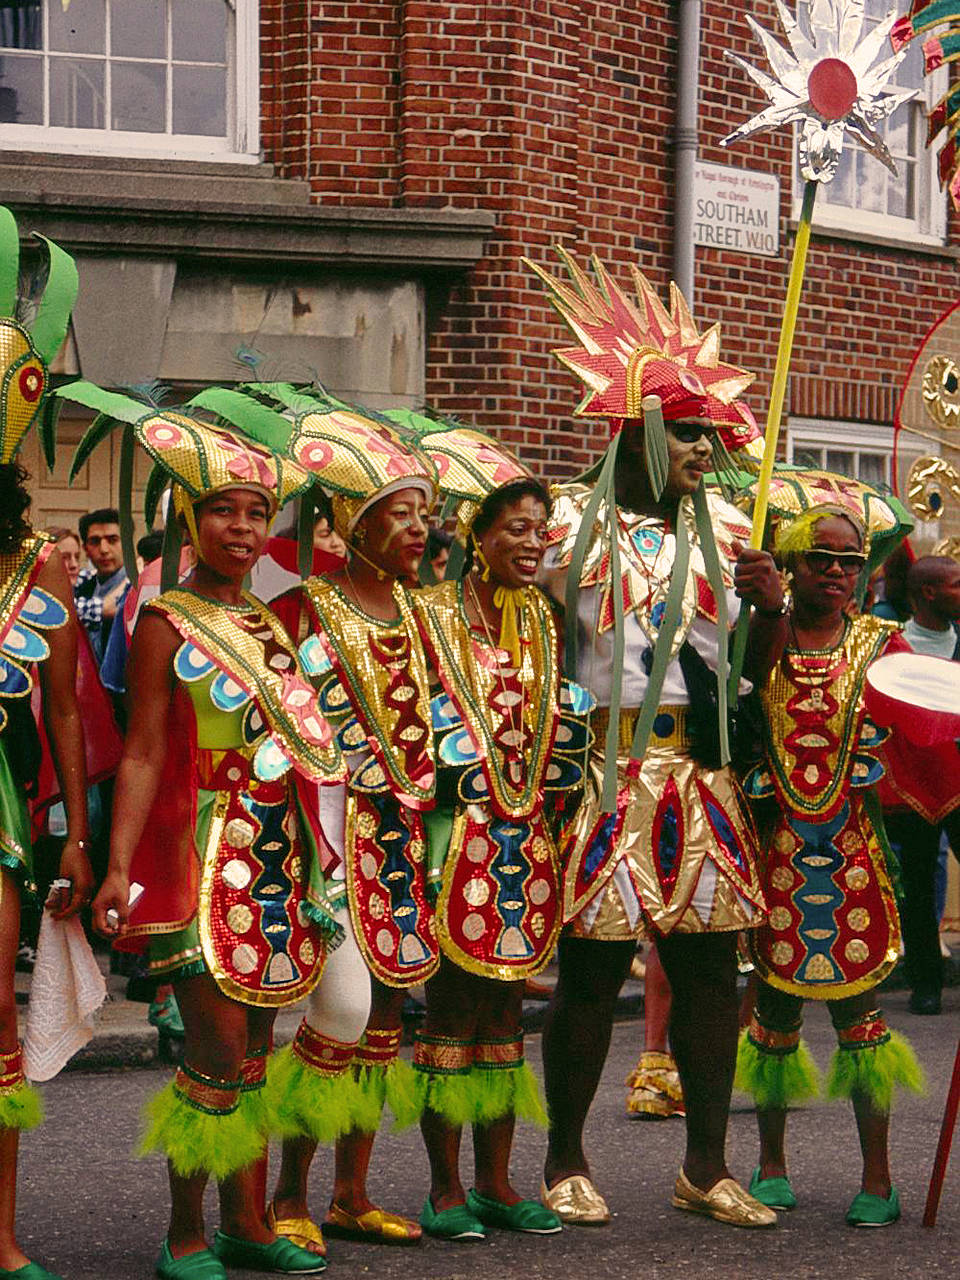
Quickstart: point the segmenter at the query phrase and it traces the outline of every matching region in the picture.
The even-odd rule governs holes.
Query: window
[[[893,427],[793,418],[787,426],[786,450],[788,463],[813,469],[827,470],[883,488],[895,489],[902,495],[906,492],[908,474],[914,461],[923,454],[933,451],[925,441],[901,432],[897,449],[897,485],[893,485]],[[915,533],[920,537],[932,537],[936,532],[936,523],[927,524],[919,522]]]
[[[916,38],[906,48],[905,57],[885,87],[891,91],[920,87],[918,97],[904,104],[878,126],[899,170],[896,177],[846,134],[837,173],[830,183],[820,184],[813,223],[892,238],[943,244],[946,232],[946,198],[939,188],[936,166],[937,146],[926,148],[926,115],[929,105],[937,101],[947,89],[947,68],[925,78],[923,70],[922,39]],[[890,0],[865,0],[865,34],[890,11]],[[798,216],[803,184],[797,150],[794,159],[794,216]],[[798,9],[799,25],[809,33],[810,0],[801,0]]]
[[[257,0],[0,0],[0,135],[4,147],[183,158],[255,159],[259,146]]]

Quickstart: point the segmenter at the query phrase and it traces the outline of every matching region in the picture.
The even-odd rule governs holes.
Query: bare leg
[[[265,1223],[265,1188],[267,1172],[267,1152],[261,1158],[219,1183],[219,1193],[223,1230],[231,1236],[260,1243],[271,1243],[275,1236]],[[248,1041],[245,1056],[269,1047],[275,1014],[274,1010],[250,1008],[246,1010],[248,1023]]]
[[[14,986],[15,959],[19,940],[20,908],[19,890],[12,874],[3,868],[0,872],[0,1052],[6,1054],[15,1053],[18,1043],[17,1016]],[[17,1244],[15,1232],[15,1212],[19,1129],[0,1128],[0,1268],[14,1270],[26,1265],[29,1260]]]
[[[242,1061],[248,1052],[248,1008],[222,994],[211,975],[203,974],[175,983],[175,990],[185,1029],[185,1060],[198,1071],[218,1079],[233,1080],[238,1078]],[[207,1178],[203,1173],[184,1178],[169,1167],[171,1195],[171,1213],[168,1241],[173,1257],[179,1257],[205,1249],[202,1201]],[[250,1199],[253,1190],[243,1170],[226,1182],[238,1184],[235,1191],[228,1190],[223,1202],[224,1225],[228,1232],[260,1243],[270,1243],[274,1237],[266,1228]],[[231,1206],[232,1222],[227,1217],[227,1203]],[[272,1019],[265,1024],[268,1035]]]
[[[367,1195],[367,1178],[376,1133],[353,1130],[338,1140],[336,1147],[334,1185],[332,1201],[352,1216],[359,1216],[375,1208]],[[392,1030],[400,1028],[402,1021],[402,1008],[406,994],[405,990],[389,987],[372,978],[372,1003],[367,1028],[371,1030]]]
[[[876,1109],[874,1101],[864,1093],[855,1092],[851,1098],[856,1120],[863,1162],[861,1190],[885,1199],[889,1197],[891,1188],[891,1177],[889,1165],[889,1111]],[[844,1000],[830,1001],[828,1007],[835,1026],[841,1029],[876,1008],[876,991],[869,991]]]
[[[517,1204],[522,1198],[513,1187],[509,1178],[509,1165],[515,1126],[515,1114],[509,1113],[486,1125],[475,1125],[473,1129],[475,1161],[475,1187],[480,1194],[506,1205]],[[518,1041],[522,1036],[522,1015],[523,983],[481,979],[483,993],[477,1040],[494,1040],[512,1037]],[[463,995],[469,997],[470,992],[465,990]]]
[[[785,1149],[785,1134],[787,1119],[786,1107],[757,1107],[757,1118],[760,1143],[759,1167],[761,1179],[788,1177]],[[799,997],[777,990],[754,976],[756,1015],[762,1027],[793,1033],[799,1038],[803,1003]]]
[[[644,1046],[647,1051],[668,1053],[668,1031],[671,1014],[671,988],[655,945],[646,957],[646,974],[644,984]]]
[[[480,1001],[484,980],[467,974],[443,956],[438,972],[426,985],[427,1014],[423,1029],[424,1035],[449,1037],[468,1043],[476,1038],[481,1016]],[[460,1177],[459,1158],[462,1130],[437,1113],[427,1109],[421,1120],[421,1130],[427,1151],[431,1174],[430,1200],[438,1213],[465,1203],[466,1193]]]
[[[319,1143],[312,1138],[304,1136],[285,1139],[282,1145],[281,1164],[273,1199],[274,1210],[278,1219],[309,1217],[307,1195],[309,1172]]]
[[[617,997],[628,973],[635,951],[635,942],[603,942],[561,936],[559,947],[559,976],[554,996],[548,1009],[543,1035],[545,1087],[550,1123],[544,1178],[548,1188],[574,1174],[589,1175],[589,1166],[582,1146],[584,1125],[601,1076],[609,1046]]]
[[[725,1163],[725,1142],[738,1042],[738,1002],[736,988],[736,933],[671,934],[657,939],[657,947],[673,993],[670,1040],[682,1084],[686,1110],[687,1145],[683,1168],[688,1180],[701,1191],[709,1191],[720,1179],[730,1176]]]

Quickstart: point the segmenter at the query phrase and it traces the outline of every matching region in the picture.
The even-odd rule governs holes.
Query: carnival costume
[[[764,829],[763,885],[769,909],[769,921],[750,937],[749,948],[761,983],[751,1024],[741,1039],[736,1085],[754,1095],[759,1108],[783,1108],[820,1090],[816,1068],[801,1037],[803,999],[838,1001],[873,990],[894,967],[899,957],[900,929],[889,853],[875,787],[885,773],[881,748],[890,732],[875,725],[863,708],[867,669],[882,654],[906,650],[897,625],[870,615],[844,619],[841,637],[827,650],[806,650],[788,645],[761,692],[764,720],[764,759],[744,781],[748,796],[759,803]],[[878,1009],[853,1017],[840,1006],[830,1008],[839,1040],[826,1088],[834,1097],[866,1096],[878,1112],[888,1112],[896,1085],[919,1091],[923,1074],[906,1040],[888,1028]],[[797,553],[812,546],[815,520],[804,519],[777,540],[782,553]],[[847,503],[818,508],[819,516],[851,513]],[[851,514],[862,529],[863,511]]]
[[[338,941],[336,858],[318,833],[318,786],[343,777],[341,755],[297,658],[295,646],[275,617],[251,594],[234,606],[176,586],[143,605],[169,622],[182,641],[172,661],[175,680],[163,777],[131,867],[131,879],[145,886],[119,947],[149,951],[151,972],[169,982],[208,972],[224,995],[243,1004],[274,1008],[290,1005],[309,993],[319,981],[328,949]],[[195,505],[221,490],[252,489],[266,496],[272,510],[310,485],[307,473],[276,452],[184,412],[150,410],[128,398],[78,382],[58,394],[100,409],[101,416],[81,443],[75,468],[116,421],[154,460],[153,489],[161,478],[172,480],[174,510],[181,512],[197,546]],[[245,1057],[237,1080],[213,1079],[184,1062],[173,1081],[151,1101],[141,1152],[163,1149],[178,1175],[206,1172],[221,1180],[257,1160],[279,1123],[264,1099],[266,1056]]]
[[[23,779],[18,772],[18,757],[25,752],[23,740],[15,741],[21,727],[34,738],[31,698],[35,680],[34,667],[48,658],[51,650],[44,633],[67,625],[70,616],[62,603],[37,583],[55,544],[46,533],[30,532],[17,549],[0,555],[0,864],[10,872],[22,895],[32,899],[36,896],[30,822]],[[77,291],[77,274],[73,260],[55,245],[41,237],[49,256],[49,275],[30,329],[15,318],[18,300],[19,238],[15,220],[7,208],[0,207],[0,366],[3,378],[0,399],[0,466],[11,465],[27,433],[38,419],[47,461],[53,460],[55,418],[48,412],[49,365],[63,343]],[[43,1111],[39,1094],[26,1083],[20,1046],[14,1052],[0,1055],[0,1129],[29,1129],[41,1122]]]
[[[426,664],[406,590],[395,584],[396,619],[385,621],[368,615],[332,582],[311,576],[294,596],[277,604],[301,640],[300,659],[316,685],[323,714],[333,725],[349,771],[345,784],[324,790],[321,822],[328,841],[343,862],[346,909],[339,918],[348,938],[333,961],[339,988],[352,991],[346,1010],[323,985],[309,1005],[292,1045],[280,1053],[271,1086],[286,1134],[330,1142],[354,1130],[376,1132],[385,1101],[401,1126],[419,1119],[411,1066],[399,1058],[401,1029],[365,1029],[370,1006],[369,972],[388,987],[411,987],[430,977],[439,960],[432,908],[427,899],[423,811],[434,804],[435,771]],[[336,530],[357,555],[355,528],[362,515],[375,503],[400,488],[420,488],[432,505],[437,483],[433,465],[384,420],[275,384],[269,388],[296,412],[286,451],[330,496]],[[395,1217],[377,1209],[390,1232]]]
[[[732,543],[750,536],[742,513],[702,487],[679,503],[676,525],[617,507],[612,484],[617,434],[596,482],[557,485],[542,579],[568,611],[567,658],[599,704],[583,804],[560,838],[564,878],[564,921],[575,936],[605,940],[634,939],[645,921],[659,933],[739,930],[757,923],[764,904],[756,868],[755,835],[736,780],[727,765],[726,682],[728,625],[740,605],[733,592]],[[750,412],[737,398],[753,377],[719,361],[717,325],[700,335],[675,285],[668,314],[645,279],[635,271],[639,310],[598,265],[599,290],[566,254],[562,254],[573,281],[572,288],[533,265],[582,345],[556,353],[590,388],[577,413],[612,417],[617,433],[624,419],[643,417],[651,484],[665,475],[665,442],[659,418],[704,418],[716,426],[719,449],[744,445],[758,434]],[[690,755],[688,664],[703,663],[721,677],[715,681],[720,756],[710,769]],[[644,416],[643,398],[659,397],[660,409],[653,403]],[[576,630],[590,642],[577,645]]]
[[[432,700],[442,801],[428,818],[430,874],[438,890],[436,923],[440,950],[460,970],[500,982],[516,982],[540,973],[552,955],[562,922],[559,863],[546,812],[548,798],[582,786],[582,762],[589,738],[584,718],[593,701],[584,689],[560,679],[558,640],[550,606],[538,588],[499,589],[503,622],[499,637],[480,632],[468,621],[465,596],[469,578],[426,587],[415,593],[416,614],[427,654],[442,687]],[[512,1040],[454,1042],[448,1037],[417,1036],[414,1063],[423,1083],[426,1105],[453,1125],[487,1123],[510,1113],[545,1123],[536,1085],[524,1062],[522,1031]],[[470,529],[484,499],[509,483],[532,477],[505,448],[477,431],[456,427],[423,436],[419,444],[437,466],[442,493],[458,502],[457,540],[481,554]]]

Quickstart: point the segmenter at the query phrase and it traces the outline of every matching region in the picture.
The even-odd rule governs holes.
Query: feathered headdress
[[[524,260],[549,289],[551,301],[576,338],[578,346],[557,349],[554,354],[587,386],[587,394],[574,412],[579,416],[601,416],[616,419],[641,418],[645,397],[658,396],[665,420],[701,418],[714,424],[727,448],[740,448],[760,435],[754,416],[740,396],[753,381],[755,375],[720,360],[720,324],[700,332],[678,287],[671,282],[669,311],[664,307],[650,283],[635,266],[632,270],[637,302],[630,300],[595,257],[593,261],[596,285],[564,248],[555,246],[573,283],[566,283],[532,261]]]
[[[0,388],[0,464],[10,463],[44,405],[44,397],[49,388],[49,366],[63,342],[78,289],[78,277],[74,260],[56,245],[38,235],[48,252],[49,266],[46,284],[29,329],[17,318],[19,277],[19,235],[15,219],[7,208],[0,206]],[[43,418],[42,441],[48,464],[53,467],[55,415],[51,413]]]

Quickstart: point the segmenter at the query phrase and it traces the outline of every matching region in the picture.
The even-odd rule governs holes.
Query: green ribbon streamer
[[[122,435],[119,468],[119,498],[120,502],[119,519],[122,552],[126,573],[132,587],[136,588],[138,581],[132,510],[132,499],[134,460],[136,442],[133,425],[125,425]]]
[[[305,580],[311,575],[313,563],[313,534],[316,515],[316,509],[314,491],[311,489],[301,495],[298,516],[298,570],[301,580]]]
[[[180,557],[183,539],[182,527],[173,510],[172,500],[164,531],[161,567],[161,591],[165,592],[178,586]]]
[[[725,677],[728,664],[729,638],[729,625],[726,592],[705,488],[702,482],[694,494],[696,526],[709,584],[713,592],[717,606],[718,649],[717,666],[718,710],[721,766],[726,766],[730,759],[728,708],[728,689]]]

